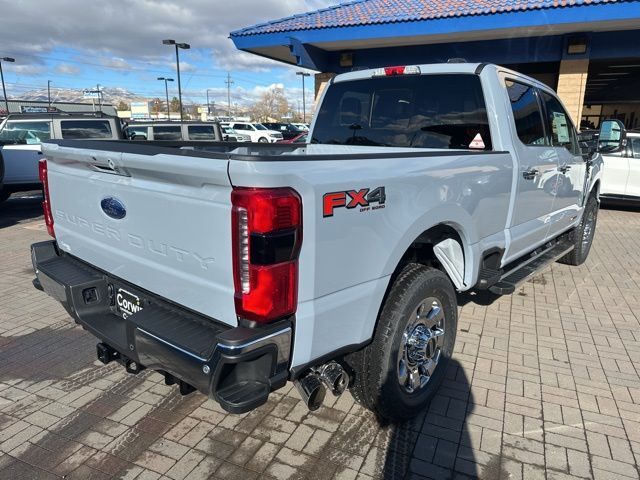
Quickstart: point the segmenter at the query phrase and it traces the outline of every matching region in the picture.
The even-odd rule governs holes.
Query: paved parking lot
[[[146,372],[133,377],[116,365],[103,366],[95,360],[95,338],[69,322],[61,306],[31,286],[30,242],[47,239],[37,195],[8,200],[0,209],[0,479],[79,478],[173,479],[330,478],[352,479],[383,478],[585,478],[612,479],[639,478],[640,457],[640,210],[601,210],[595,244],[588,262],[579,269],[556,265],[524,285],[515,295],[506,297],[462,296],[456,355],[446,381],[428,410],[409,425],[381,425],[370,413],[357,406],[347,393],[336,401],[331,396],[323,409],[310,414],[290,387],[273,394],[268,404],[247,415],[229,415],[199,393],[182,398],[175,387],[166,387],[160,374]]]

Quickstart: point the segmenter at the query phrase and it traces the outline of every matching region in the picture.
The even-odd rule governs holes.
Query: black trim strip
[[[113,140],[109,141],[74,140],[52,140],[44,143],[58,145],[62,147],[77,148],[82,148],[90,150],[118,152],[152,156],[162,154],[168,154],[195,157],[252,162],[318,161],[351,160],[368,160],[405,158],[463,156],[508,155],[509,151],[452,150],[442,151],[391,152],[369,153],[335,154],[286,155],[286,153],[301,147],[293,145],[271,145],[253,144],[248,147],[246,143],[214,142],[174,142]],[[243,147],[249,149],[255,153],[238,154],[229,152],[235,149]],[[286,152],[281,155],[274,152]],[[188,149],[178,147],[194,147]],[[268,152],[262,155],[260,151]]]
[[[485,67],[489,65],[489,63],[480,63],[476,68],[474,73],[477,75],[480,75]]]

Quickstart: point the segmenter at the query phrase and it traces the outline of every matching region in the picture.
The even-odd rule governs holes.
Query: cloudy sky
[[[233,102],[246,103],[273,84],[282,84],[290,95],[300,95],[300,77],[295,76],[295,69],[255,56],[237,51],[228,37],[230,31],[258,23],[339,3],[338,0],[128,0],[0,0],[0,57],[9,56],[17,58],[14,64],[3,63],[9,98],[34,89],[46,88],[47,80],[52,80],[53,87],[70,88],[89,88],[98,84],[109,87],[122,87],[144,97],[164,97],[164,83],[156,80],[158,76],[175,77],[175,54],[173,48],[160,44],[164,37],[191,44],[192,50],[181,52],[181,74],[184,101],[203,102],[208,88],[216,103],[226,103],[225,73],[230,72],[234,83],[232,91]]]

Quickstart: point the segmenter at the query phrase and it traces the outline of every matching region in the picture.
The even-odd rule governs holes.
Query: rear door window
[[[61,134],[63,139],[109,139],[113,138],[113,135],[110,122],[106,120],[63,120],[60,122],[61,128]]]
[[[550,144],[545,136],[545,132],[543,124],[543,119],[535,88],[526,84],[510,80],[506,80],[505,82],[514,118],[517,134],[519,138],[524,145],[535,146],[542,146]]]
[[[213,125],[188,125],[188,136],[190,140],[203,141],[207,141],[216,140],[215,133]]]
[[[487,113],[481,85],[477,74],[431,74],[382,77],[334,83],[327,92],[316,121],[312,143],[427,148],[491,150],[492,144]]]
[[[38,144],[51,138],[51,122],[45,121],[20,122],[14,121],[8,121],[0,133],[0,141],[19,144]]]
[[[153,126],[153,132],[154,140],[180,141],[182,138],[181,127],[178,125],[174,126]]]

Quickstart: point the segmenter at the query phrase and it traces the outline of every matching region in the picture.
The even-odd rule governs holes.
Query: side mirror
[[[623,123],[620,120],[612,119],[602,121],[599,132],[598,141],[598,150],[602,153],[609,153],[618,152],[626,146],[626,131]]]

